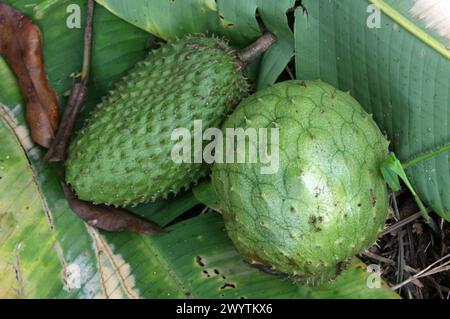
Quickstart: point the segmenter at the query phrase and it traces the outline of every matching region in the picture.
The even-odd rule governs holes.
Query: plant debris
[[[377,264],[381,266],[383,279],[404,298],[411,299],[450,299],[450,225],[441,218],[435,214],[429,214],[439,226],[439,233],[432,229],[429,224],[423,219],[418,207],[409,192],[392,193],[394,212],[387,222],[388,227],[382,234],[376,245],[370,248],[368,252],[362,254],[361,258],[368,264]]]
[[[6,60],[18,78],[20,88],[26,103],[26,119],[30,129],[33,141],[42,146],[48,148],[55,136],[59,121],[59,114],[57,97],[55,92],[49,82],[45,70],[42,48],[43,40],[42,34],[38,26],[32,23],[30,19],[19,11],[3,3],[0,3],[0,53]]]
[[[90,225],[99,229],[110,231],[120,231],[127,230],[132,232],[150,235],[156,234],[162,231],[162,228],[157,224],[140,216],[123,209],[111,207],[104,205],[95,205],[89,202],[79,200],[71,190],[69,186],[64,183],[61,183],[64,191],[65,197],[73,211],[82,219]]]

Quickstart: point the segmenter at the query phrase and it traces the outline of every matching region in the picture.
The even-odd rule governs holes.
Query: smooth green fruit
[[[228,233],[238,250],[249,262],[272,266],[275,270],[289,274],[310,284],[318,284],[334,278],[350,257],[366,249],[376,241],[378,233],[383,227],[388,210],[388,198],[387,187],[380,172],[380,165],[387,157],[388,143],[372,119],[350,95],[320,81],[288,81],[269,87],[244,100],[225,123],[223,128],[279,128],[279,171],[274,174],[261,174],[260,168],[266,164],[215,164],[213,168],[212,183],[219,200]]]
[[[236,106],[248,90],[247,80],[236,62],[236,54],[223,39],[200,36],[186,36],[181,40],[165,45],[151,53],[148,58],[138,64],[95,109],[87,124],[73,141],[68,153],[66,179],[80,199],[117,206],[135,205],[175,193],[199,179],[205,171],[203,164],[177,164],[171,160],[171,150],[176,141],[171,140],[172,131],[177,128],[185,128],[192,131],[194,120],[203,120],[203,127],[217,127],[222,123],[224,116]]]

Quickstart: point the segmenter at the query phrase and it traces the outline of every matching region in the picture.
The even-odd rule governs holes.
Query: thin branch
[[[403,275],[405,263],[404,257],[403,234],[401,231],[398,235],[398,254],[397,258],[398,262],[397,267],[397,283],[403,281]],[[396,220],[400,220],[400,213],[398,207],[397,201],[395,196],[392,196],[392,201]]]
[[[410,223],[416,220],[420,217],[422,216],[422,212],[418,212],[408,217],[403,219],[389,227],[380,234],[380,237],[382,237],[396,230],[401,228]]]
[[[289,67],[290,66],[286,66],[286,70],[288,73],[289,77],[293,80],[295,80],[295,77],[292,71]]]
[[[81,77],[81,82],[86,85],[88,81],[90,70],[91,59],[92,43],[93,16],[94,14],[94,0],[89,0],[88,4],[88,8],[87,19],[84,37],[84,46],[83,61],[83,65]]]
[[[361,253],[361,255],[362,255],[373,260],[375,260],[383,263],[389,265],[395,266],[396,264],[396,262],[392,260],[375,254],[370,252],[371,251],[366,251]]]
[[[409,277],[408,279],[397,285],[391,288],[394,290],[400,289],[400,288],[409,283],[417,279],[425,277],[445,271],[446,271],[450,270],[450,260],[441,265],[434,267],[437,264],[449,258],[450,258],[450,253],[442,258],[436,261],[423,270],[419,272],[413,276]]]
[[[66,107],[65,111],[55,138],[52,143],[44,159],[46,162],[60,162],[66,160],[66,151],[70,141],[76,120],[87,98],[87,85],[89,77],[90,63],[91,59],[92,41],[93,17],[95,4],[94,0],[89,0],[88,3],[87,18],[84,39],[83,68],[80,82],[74,84],[69,98]]]

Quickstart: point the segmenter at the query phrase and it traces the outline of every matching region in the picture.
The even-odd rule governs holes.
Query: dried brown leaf
[[[126,210],[103,205],[95,205],[89,202],[79,200],[65,183],[61,183],[67,200],[72,210],[81,218],[90,225],[103,230],[110,231],[120,231],[125,230],[148,235],[152,235],[161,232],[162,228],[154,222],[143,218]]]
[[[42,34],[38,26],[32,23],[30,19],[19,11],[3,3],[0,3],[0,53],[6,60],[17,76],[21,90],[26,102],[27,107],[26,114],[26,119],[31,131],[32,139],[37,143],[45,147],[49,147],[55,135],[59,121],[59,115],[57,97],[48,80],[45,70],[42,49],[43,39]]]
[[[417,223],[413,224],[412,228],[412,232],[417,235],[419,236],[423,234],[423,229],[421,224],[420,223]]]

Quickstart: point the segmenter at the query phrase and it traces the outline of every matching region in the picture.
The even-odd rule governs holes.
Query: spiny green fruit
[[[388,210],[388,200],[387,187],[379,170],[381,162],[387,158],[388,143],[372,119],[350,95],[320,81],[288,81],[269,87],[244,100],[225,123],[223,128],[279,128],[279,170],[274,174],[261,174],[260,168],[267,164],[215,164],[213,168],[212,183],[220,204],[228,233],[240,253],[251,263],[266,265],[312,285],[319,284],[334,278],[350,257],[366,249],[376,241],[378,233],[383,227]]]
[[[220,126],[226,114],[233,109],[247,92],[248,86],[247,79],[241,70],[250,59],[242,61],[237,53],[222,39],[198,35],[188,36],[155,50],[144,60],[137,65],[96,108],[85,126],[72,143],[68,152],[66,179],[81,200],[118,206],[134,205],[166,196],[170,193],[176,193],[182,188],[199,179],[205,171],[203,164],[176,164],[171,158],[171,151],[176,141],[171,140],[172,131],[177,128],[185,128],[192,131],[194,120],[202,120],[204,128]]]

